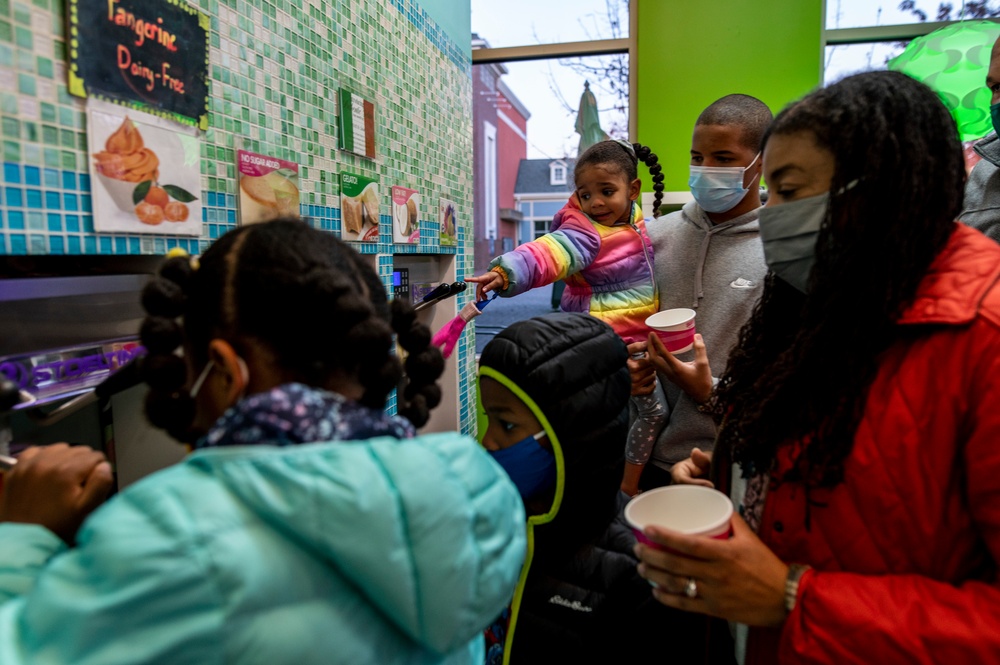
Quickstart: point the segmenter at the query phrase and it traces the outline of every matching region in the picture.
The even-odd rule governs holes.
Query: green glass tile
[[[47,145],[52,145],[59,146],[59,131],[56,127],[48,125],[42,125],[42,142]]]
[[[13,139],[16,139],[20,137],[20,124],[17,119],[8,117],[2,117],[2,130],[3,136]]]
[[[74,152],[67,151],[63,150],[61,154],[61,160],[62,168],[70,170],[76,170],[76,156]]]
[[[15,42],[18,47],[31,50],[33,46],[33,42],[32,35],[29,29],[18,26],[15,29]]]
[[[59,151],[53,148],[45,148],[43,151],[44,162],[45,166],[53,168],[60,168],[61,165]]]
[[[6,44],[0,44],[0,66],[13,67],[14,59],[14,49],[10,46]]]
[[[17,51],[17,69],[26,72],[35,73],[35,59],[31,52],[27,50],[19,49]]]
[[[48,10],[49,8],[49,0],[33,0],[34,5],[43,9]]]
[[[3,150],[4,160],[8,162],[20,162],[21,160],[20,144],[18,142],[5,140],[3,143]]]
[[[23,138],[27,141],[33,143],[39,142],[39,136],[38,125],[34,122],[26,121],[22,123],[23,131]]]
[[[56,122],[56,106],[47,102],[43,102],[40,104],[41,114],[41,118],[43,122]]]
[[[75,138],[75,134],[73,131],[66,129],[62,129],[60,132],[60,142],[63,148],[74,148],[76,143]]]
[[[30,9],[29,7],[21,3],[15,3],[14,8],[14,16],[15,22],[26,25],[30,25],[31,20]]]
[[[45,230],[44,218],[42,212],[36,211],[27,212],[27,228],[33,230]]]
[[[8,16],[10,13],[10,0],[0,0],[0,15]]]
[[[34,76],[27,74],[18,74],[18,88],[20,93],[23,94],[33,96],[36,94],[36,80]]]
[[[13,29],[10,21],[0,20],[0,41],[7,42],[13,42]]]
[[[42,161],[41,153],[41,149],[38,144],[23,144],[24,162],[33,165],[41,165]]]
[[[38,56],[37,61],[37,70],[40,76],[47,78],[53,78],[53,64],[52,60]]]
[[[72,127],[76,125],[76,118],[77,114],[73,107],[61,106],[59,108],[59,124],[68,127]]]

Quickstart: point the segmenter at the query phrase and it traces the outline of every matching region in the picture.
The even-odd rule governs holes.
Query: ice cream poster
[[[341,195],[342,237],[345,241],[358,242],[377,242],[379,238],[379,201],[378,184],[376,180],[351,173],[343,172],[341,176]]]
[[[239,182],[239,209],[241,225],[253,224],[283,216],[299,216],[300,212],[299,168],[298,164],[242,150],[237,150],[237,167]]]
[[[72,95],[118,101],[134,108],[208,129],[208,69],[210,17],[181,0],[68,0],[69,32],[67,47],[70,57],[67,88]]]
[[[182,127],[173,122],[123,107],[91,100],[88,106],[88,157],[91,167],[94,222],[96,231],[200,236],[202,231],[202,211],[200,183],[200,145],[196,129]]]
[[[453,201],[441,198],[439,204],[440,240],[440,246],[453,246],[457,244],[456,215],[457,206]]]
[[[393,186],[391,190],[393,227],[393,243],[414,244],[419,243],[420,232],[419,228],[420,196],[419,191],[399,186]]]

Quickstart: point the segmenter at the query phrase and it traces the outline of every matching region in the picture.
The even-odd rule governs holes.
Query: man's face
[[[986,84],[991,93],[991,105],[1000,103],[1000,39],[998,39],[992,49],[990,64],[987,74]]]

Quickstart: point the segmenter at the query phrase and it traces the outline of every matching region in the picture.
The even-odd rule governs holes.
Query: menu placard
[[[70,67],[68,73],[69,93],[82,97],[93,96],[123,103],[140,110],[208,129],[208,57],[209,17],[179,0],[68,0]]]

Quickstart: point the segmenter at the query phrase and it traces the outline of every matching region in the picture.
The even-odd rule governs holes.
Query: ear
[[[632,202],[638,200],[641,190],[641,180],[637,178],[630,183],[629,188],[629,198]]]
[[[216,338],[209,343],[209,358],[214,361],[218,370],[223,376],[226,386],[226,401],[231,404],[236,402],[238,398],[246,392],[249,382],[249,371],[245,361],[241,358],[227,341]]]

